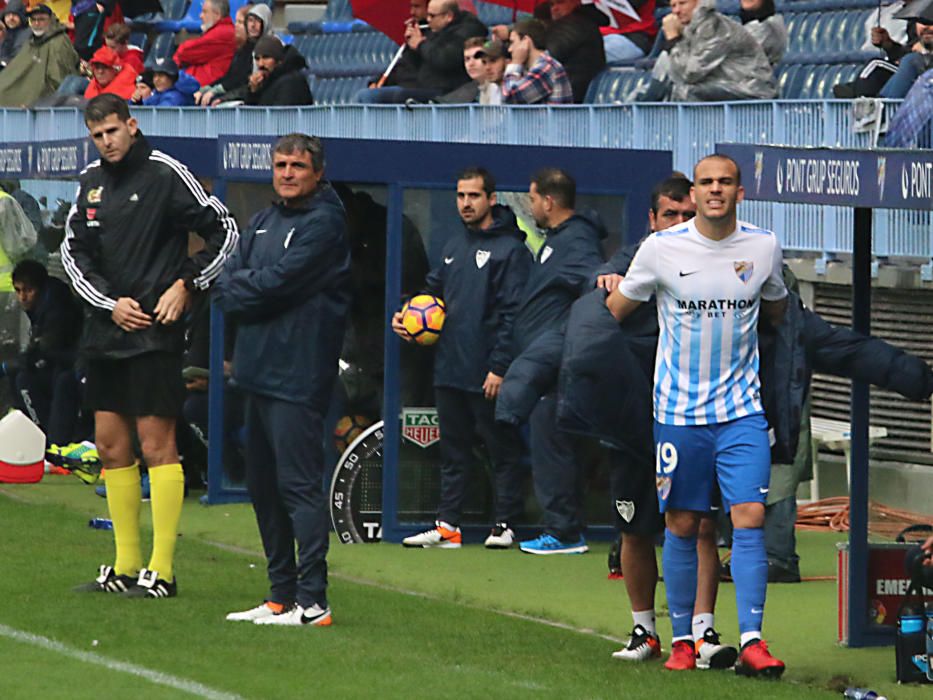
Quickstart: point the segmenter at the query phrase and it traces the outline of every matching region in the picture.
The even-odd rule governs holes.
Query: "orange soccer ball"
[[[432,295],[422,294],[414,297],[407,302],[402,309],[402,323],[408,333],[419,345],[432,345],[439,339],[446,315],[444,301]]]

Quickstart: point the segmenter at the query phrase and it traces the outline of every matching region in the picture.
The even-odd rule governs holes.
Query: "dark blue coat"
[[[277,203],[256,213],[214,286],[214,297],[221,309],[238,322],[232,373],[236,384],[244,390],[272,398],[308,405],[320,413],[326,412],[337,371],[345,324],[350,304],[350,253],[343,206],[330,185],[323,181],[315,194],[301,208],[289,208]]]
[[[539,398],[555,389],[561,358],[565,325],[572,305],[581,294],[591,287],[594,272],[604,261],[600,241],[607,232],[595,213],[577,213],[559,226],[547,231],[547,238],[535,257],[513,329],[514,344],[517,356],[503,382],[496,404],[496,421],[517,425],[526,421]]]
[[[30,338],[25,350],[25,360],[31,367],[41,362],[63,368],[71,367],[76,361],[83,320],[83,311],[80,303],[67,285],[57,278],[49,277],[44,288],[40,291],[36,303],[32,310],[25,312],[30,321]]]
[[[606,235],[606,230],[595,214],[577,213],[559,226],[547,231],[546,240],[535,257],[521,303],[516,315],[513,331],[517,353],[523,352],[537,336],[546,331],[563,328],[572,303],[585,291],[590,289],[593,273],[604,261],[600,242]]]
[[[512,328],[515,312],[520,302],[532,261],[532,255],[524,243],[525,235],[518,227],[515,216],[507,207],[497,206],[493,208],[494,224],[487,230],[465,227],[447,242],[443,249],[441,262],[427,277],[427,291],[445,300],[447,316],[437,348],[434,376],[434,385],[480,393],[488,371],[504,377],[512,361]]]

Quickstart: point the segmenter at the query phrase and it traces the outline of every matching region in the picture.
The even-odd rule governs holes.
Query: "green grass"
[[[3,571],[0,624],[52,638],[66,645],[248,697],[269,698],[317,694],[323,697],[551,697],[572,698],[631,697],[712,698],[757,696],[761,698],[838,697],[839,685],[866,685],[899,699],[927,697],[926,690],[893,685],[893,649],[847,650],[835,645],[835,583],[827,582],[770,587],[765,633],[790,669],[781,683],[754,682],[720,673],[669,674],[657,664],[630,666],[609,658],[618,645],[594,634],[559,628],[494,612],[514,612],[621,638],[631,625],[623,583],[606,579],[604,545],[581,557],[528,557],[515,552],[489,552],[473,545],[458,551],[413,551],[390,545],[332,546],[330,558],[335,625],[327,629],[269,629],[223,622],[225,612],[255,603],[267,590],[253,514],[247,505],[202,507],[192,498],[186,503],[178,559],[180,598],[166,601],[131,601],[105,595],[72,594],[71,585],[93,576],[96,564],[112,558],[112,535],[87,528],[87,518],[107,512],[104,501],[73,480],[55,476],[36,486],[0,486],[0,565]],[[141,697],[175,697],[181,692],[0,636],[0,697],[89,697],[133,687]],[[836,535],[806,535],[799,544],[805,575],[832,574]],[[734,589],[723,585],[716,622],[731,640],[735,635]],[[669,637],[666,621],[661,622],[662,637]]]

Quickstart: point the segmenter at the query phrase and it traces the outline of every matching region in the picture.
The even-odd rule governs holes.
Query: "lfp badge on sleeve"
[[[427,448],[439,441],[440,431],[437,410],[433,407],[407,407],[402,409],[402,434],[403,438],[422,448]]]

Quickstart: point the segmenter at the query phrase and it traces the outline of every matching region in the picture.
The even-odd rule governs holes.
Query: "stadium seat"
[[[158,59],[170,58],[174,53],[176,48],[175,41],[175,37],[173,33],[167,32],[158,35],[152,43],[147,55],[146,60],[151,61]]]
[[[480,0],[476,0],[475,3],[478,18],[488,27],[501,24],[511,25],[513,22],[513,8],[506,6]],[[529,16],[526,13],[522,12],[518,14],[518,19]]]
[[[162,13],[147,13],[139,15],[134,18],[126,18],[125,23],[134,29],[141,30],[153,29],[158,24],[163,21],[170,20],[177,20],[184,16],[187,8],[187,0],[161,0],[161,4],[163,9]]]
[[[131,46],[135,46],[141,49],[145,54],[149,45],[149,38],[147,33],[143,32],[132,32],[129,42]]]
[[[323,19],[326,22],[346,22],[354,20],[350,0],[329,0],[325,12]]]

